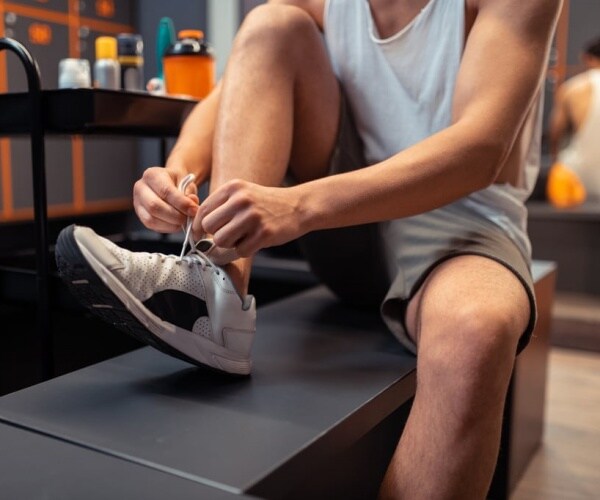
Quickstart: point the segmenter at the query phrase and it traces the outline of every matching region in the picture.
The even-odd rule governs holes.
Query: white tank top
[[[559,161],[572,170],[579,176],[589,195],[600,198],[600,69],[592,69],[587,72],[592,88],[592,95],[591,104],[584,122],[579,129],[573,136],[569,144],[559,155]]]
[[[372,17],[368,0],[327,0],[325,10],[325,40],[333,68],[344,89],[353,112],[358,132],[364,143],[366,161],[370,164],[382,161],[451,125],[453,95],[464,46],[465,18],[465,0],[430,0],[413,21],[395,35],[385,39],[380,39]],[[541,126],[541,108],[540,104],[532,132],[526,139],[523,174],[518,188],[508,184],[495,184],[455,202],[482,215],[505,230],[526,256],[530,256],[530,246],[526,231],[527,212],[523,204],[533,188],[539,170]]]

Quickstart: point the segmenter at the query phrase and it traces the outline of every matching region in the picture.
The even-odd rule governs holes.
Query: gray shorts
[[[523,285],[530,300],[530,321],[519,342],[518,353],[529,343],[536,319],[536,307],[530,261],[500,227],[480,215],[454,203],[438,209],[412,217],[379,223],[313,232],[301,238],[300,243],[314,273],[335,293],[343,300],[356,307],[377,309],[390,330],[407,349],[416,354],[416,347],[406,331],[405,316],[408,303],[432,270],[445,260],[461,255],[480,255],[494,260],[513,272]],[[342,99],[341,118],[337,144],[330,165],[330,175],[366,166],[361,143],[346,102]]]

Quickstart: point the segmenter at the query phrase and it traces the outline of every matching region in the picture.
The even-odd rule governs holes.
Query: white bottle
[[[60,89],[79,88],[87,88],[91,87],[90,65],[88,61],[84,59],[66,58],[68,59],[62,59],[59,63],[59,77],[58,86]]]
[[[117,59],[117,40],[113,37],[102,36],[96,39],[96,60],[94,66],[94,86],[97,88],[117,90],[121,89],[120,74],[120,65]]]

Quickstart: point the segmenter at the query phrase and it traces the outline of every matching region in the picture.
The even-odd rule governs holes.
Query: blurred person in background
[[[600,36],[585,45],[582,57],[586,70],[565,82],[558,88],[552,113],[550,131],[550,145],[553,162],[548,181],[548,195],[551,202],[558,206],[573,206],[581,203],[586,199],[600,199]]]

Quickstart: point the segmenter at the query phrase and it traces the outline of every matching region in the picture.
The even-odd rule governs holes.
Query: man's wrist
[[[185,163],[175,158],[173,159],[169,158],[169,159],[166,163],[165,168],[169,173],[175,176],[175,178],[179,179],[190,173],[189,169],[185,167]]]
[[[316,194],[314,189],[311,189],[313,183],[304,183],[291,188],[298,190],[298,220],[299,230],[302,235],[320,229],[319,222],[323,216],[322,210],[319,208],[318,197]]]

